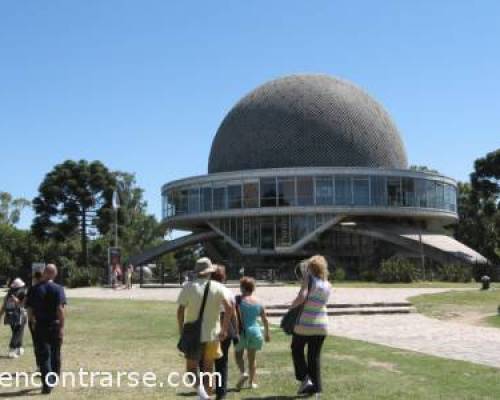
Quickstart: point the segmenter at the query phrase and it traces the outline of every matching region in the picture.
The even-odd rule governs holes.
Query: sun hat
[[[194,273],[198,275],[206,275],[216,271],[216,266],[212,264],[211,260],[207,257],[203,257],[199,259],[198,259],[195,264]]]
[[[13,289],[17,289],[25,286],[25,284],[23,280],[19,278],[17,278],[11,283],[10,287]]]

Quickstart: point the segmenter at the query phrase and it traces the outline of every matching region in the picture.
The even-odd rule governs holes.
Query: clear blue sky
[[[500,146],[500,1],[484,1],[269,1],[99,1],[5,1],[0,2],[0,190],[31,199],[44,176],[54,165],[67,159],[102,160],[108,167],[136,173],[139,185],[145,188],[150,210],[160,217],[160,186],[168,180],[205,173],[211,141],[224,115],[238,99],[257,85],[280,75],[304,72],[319,72],[335,75],[355,82],[382,102],[396,121],[405,141],[410,163],[427,165],[459,180],[467,179],[475,159]],[[32,214],[26,213],[21,226],[28,226]]]

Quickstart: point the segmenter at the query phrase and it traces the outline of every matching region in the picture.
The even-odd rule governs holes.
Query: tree
[[[13,278],[19,276],[24,279],[28,279],[30,275],[30,267],[32,263],[42,259],[42,250],[40,245],[34,237],[29,231],[17,229],[16,227],[6,224],[0,224],[0,278]]]
[[[83,266],[88,266],[88,239],[89,227],[96,226],[101,233],[105,233],[109,228],[110,222],[108,216],[111,208],[112,196],[116,183],[115,178],[107,168],[99,161],[89,162],[85,160],[76,161],[68,160],[63,163],[55,166],[53,170],[47,174],[39,188],[39,194],[33,201],[33,206],[36,214],[32,226],[33,233],[40,239],[52,238],[58,241],[63,241],[69,237],[80,234],[81,250],[80,260]]]
[[[13,225],[18,224],[22,210],[30,205],[29,201],[23,198],[18,198],[14,199],[10,193],[0,191],[0,224],[4,224]]]
[[[500,262],[500,179],[500,150],[496,150],[475,161],[474,171],[471,175],[471,183],[458,183],[458,204],[459,222],[456,229],[456,238],[477,250],[492,262],[496,263]]]
[[[477,159],[474,164],[475,171],[471,175],[471,181],[474,189],[480,192],[486,198],[491,198],[492,201],[498,203],[500,192],[500,149],[489,153],[483,158]]]
[[[410,170],[423,172],[438,173],[436,174],[440,173],[436,170],[434,169],[432,169],[426,166],[412,165],[409,168]]]
[[[124,172],[118,171],[113,173],[116,181],[116,185],[120,203],[120,207],[118,210],[118,217],[120,245],[124,259],[143,250],[161,243],[165,234],[165,227],[157,221],[154,215],[147,213],[147,203],[143,198],[144,190],[137,186],[135,175]],[[111,215],[106,217],[110,219]]]

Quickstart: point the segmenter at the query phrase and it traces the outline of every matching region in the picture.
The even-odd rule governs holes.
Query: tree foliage
[[[135,174],[118,171],[113,173],[116,181],[116,186],[119,197],[120,205],[118,212],[119,234],[119,244],[122,249],[124,259],[131,255],[138,253],[148,248],[161,243],[165,234],[165,228],[162,224],[158,222],[154,215],[147,213],[147,203],[143,198],[144,190],[137,185]]]
[[[14,225],[18,223],[21,215],[22,210],[30,205],[29,201],[23,198],[15,198],[9,193],[0,191],[0,224]]]
[[[88,265],[88,245],[89,226],[96,225],[100,233],[104,233],[109,229],[110,221],[107,217],[111,206],[112,196],[115,186],[115,179],[109,170],[99,161],[88,162],[84,160],[77,161],[68,160],[63,163],[55,166],[53,170],[47,174],[39,188],[39,194],[33,201],[33,205],[36,215],[32,225],[33,233],[40,239],[52,238],[61,241],[80,233],[81,247],[80,261],[84,266]]]
[[[486,157],[476,160],[470,183],[458,183],[458,204],[459,222],[456,229],[456,238],[479,252],[494,263],[500,263],[500,166],[500,149],[486,155]]]

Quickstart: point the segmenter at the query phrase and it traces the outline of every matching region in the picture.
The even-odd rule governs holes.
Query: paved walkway
[[[361,316],[341,316],[331,317],[329,331],[334,335],[360,340],[452,359],[468,361],[500,368],[500,329],[468,325],[460,323],[437,320],[416,314]],[[451,289],[387,288],[335,288],[330,302],[340,303],[402,302],[413,296],[446,291]],[[175,301],[179,292],[178,288],[166,289],[148,289],[116,290],[96,288],[68,289],[68,297],[79,298],[153,300]],[[258,289],[258,295],[266,304],[291,303],[297,291],[297,287],[263,287]]]
[[[405,302],[408,297],[445,291],[451,289],[421,288],[371,288],[367,289],[363,288],[334,288],[333,293],[330,298],[330,303],[364,303],[387,302]],[[180,291],[180,288],[147,288],[143,289],[136,287],[130,290],[123,289],[115,290],[107,288],[89,288],[67,289],[68,296],[76,298],[122,299],[145,300],[162,300],[175,302]],[[291,303],[295,297],[298,291],[298,286],[276,286],[272,287],[258,287],[256,294],[266,305],[275,304],[284,304]],[[232,288],[233,292],[238,293],[238,289]]]

